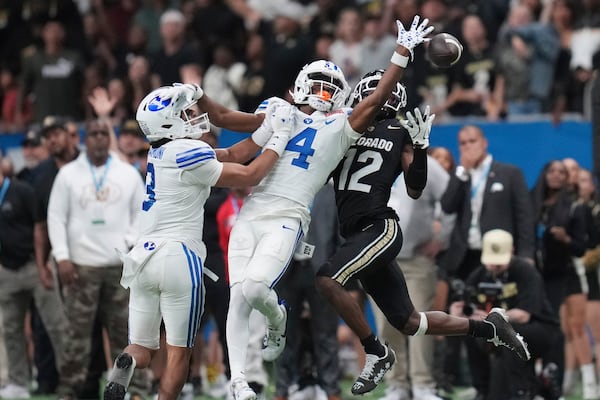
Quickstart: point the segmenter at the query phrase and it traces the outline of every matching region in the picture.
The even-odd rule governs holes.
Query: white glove
[[[435,114],[429,115],[431,107],[427,106],[423,115],[418,107],[414,109],[415,117],[409,110],[406,114],[406,119],[401,121],[402,126],[406,128],[408,131],[413,143],[413,148],[420,149],[427,149],[429,146],[429,137],[433,121],[435,117]]]
[[[189,83],[185,84],[179,83],[174,83],[173,86],[181,90],[184,95],[186,96],[189,101],[196,101],[203,97],[204,93],[202,88],[198,84],[194,83]]]
[[[269,118],[273,131],[273,133],[263,148],[264,150],[269,149],[274,150],[280,157],[286,147],[294,125],[295,107],[289,104],[287,105],[280,105],[275,109],[271,115],[267,115],[266,118]]]
[[[276,97],[272,97],[262,102],[256,110],[254,114],[265,114],[265,117],[260,127],[252,133],[252,139],[259,147],[264,147],[265,145],[272,135],[274,130],[272,126],[272,119],[279,107],[283,107],[286,109],[291,105],[286,101]]]
[[[411,57],[411,62],[414,58],[414,54],[413,49],[421,43],[425,41],[425,37],[434,30],[434,26],[427,26],[429,21],[426,17],[419,25],[420,15],[415,15],[409,31],[406,31],[400,21],[396,20],[398,29],[397,44],[403,46],[409,50]]]

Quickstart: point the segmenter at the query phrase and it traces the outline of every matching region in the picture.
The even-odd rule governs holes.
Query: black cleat
[[[387,342],[384,345],[386,352],[383,358],[373,354],[366,354],[366,358],[365,365],[361,373],[352,386],[351,391],[354,395],[361,395],[372,391],[381,381],[386,373],[392,366],[396,360],[395,352],[389,346]]]
[[[531,358],[527,345],[523,338],[520,334],[516,333],[512,326],[508,321],[508,317],[503,308],[494,307],[483,321],[493,326],[494,332],[494,337],[487,340],[496,346],[504,346],[514,351],[522,359],[526,361]]]
[[[127,390],[124,385],[115,381],[123,379],[122,376],[129,376],[129,380],[133,370],[133,360],[130,354],[126,353],[121,353],[117,358],[113,369],[109,375],[109,380],[106,385],[104,391],[104,400],[124,400]],[[121,379],[113,379],[116,377],[121,378]]]

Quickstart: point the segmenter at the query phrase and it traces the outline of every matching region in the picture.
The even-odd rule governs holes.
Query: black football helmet
[[[400,109],[406,106],[407,102],[407,96],[404,86],[397,82],[395,88],[386,102],[376,116],[376,120],[395,118]],[[363,76],[354,89],[352,96],[352,107],[372,93],[375,89],[381,78],[385,70],[379,69],[367,73]]]

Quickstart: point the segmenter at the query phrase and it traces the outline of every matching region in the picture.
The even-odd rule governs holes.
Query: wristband
[[[273,134],[267,143],[264,147],[264,151],[269,149],[275,152],[280,156],[281,156],[285,149],[287,145],[289,139],[289,135]]]
[[[409,57],[400,54],[395,51],[392,56],[390,62],[402,68],[406,68],[408,64],[409,60]]]

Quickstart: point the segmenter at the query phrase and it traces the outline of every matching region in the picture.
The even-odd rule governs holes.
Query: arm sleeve
[[[414,190],[421,191],[425,188],[427,181],[427,172],[428,166],[427,153],[425,149],[413,149],[413,159],[406,172],[405,179],[407,186]]]

